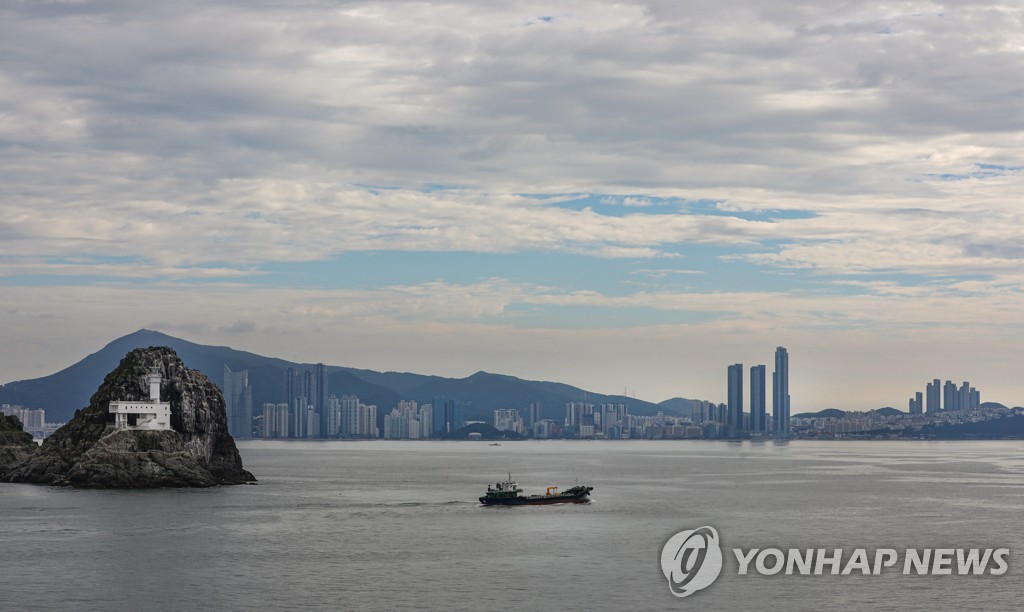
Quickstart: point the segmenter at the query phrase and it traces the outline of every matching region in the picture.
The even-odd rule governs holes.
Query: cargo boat
[[[497,483],[493,486],[489,485],[485,496],[478,499],[482,505],[504,505],[508,506],[525,505],[542,505],[568,503],[588,503],[590,500],[589,496],[594,487],[578,485],[564,491],[559,492],[556,486],[547,487],[546,494],[525,495],[522,489],[514,482],[510,474],[506,481]]]

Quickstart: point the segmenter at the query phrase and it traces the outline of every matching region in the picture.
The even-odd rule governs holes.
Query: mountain
[[[312,369],[313,364],[302,364],[220,346],[202,345],[151,330],[143,329],[115,340],[70,367],[45,377],[12,382],[0,387],[0,402],[46,409],[48,422],[69,421],[75,410],[88,405],[91,394],[125,354],[136,348],[163,346],[173,349],[187,367],[198,370],[219,386],[223,384],[225,365],[235,372],[247,370],[252,391],[254,413],[259,413],[263,403],[282,402],[285,370],[290,367],[300,371]],[[563,419],[566,402],[585,401],[592,403],[627,403],[632,414],[649,415],[659,411],[676,412],[673,408],[622,396],[593,393],[562,383],[526,380],[506,375],[480,372],[462,379],[400,372],[384,372],[341,366],[327,366],[329,393],[337,395],[357,395],[363,403],[378,405],[378,422],[401,399],[429,402],[435,397],[442,396],[461,402],[465,419],[491,422],[495,408],[525,409],[533,401],[542,401],[542,418]]]
[[[690,415],[695,407],[699,407],[702,402],[698,400],[677,397],[662,401],[658,404],[667,412],[683,415]]]
[[[883,407],[876,410],[879,414],[886,417],[899,416],[905,416],[906,413],[892,407]]]
[[[845,416],[846,412],[842,410],[833,408],[827,408],[817,412],[812,413],[810,412],[792,415],[792,418],[841,418]]]
[[[808,412],[792,415],[792,418],[843,418],[848,412],[838,409],[832,408],[828,408],[817,412]],[[882,407],[874,410],[878,413],[885,417],[905,415],[906,413],[891,407]]]

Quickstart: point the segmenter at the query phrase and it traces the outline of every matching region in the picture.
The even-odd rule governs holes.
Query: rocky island
[[[11,468],[23,462],[39,448],[33,440],[32,435],[25,432],[21,423],[17,417],[0,414],[0,481],[10,472]]]
[[[44,441],[41,447],[12,467],[3,478],[11,482],[59,485],[87,488],[205,487],[256,481],[251,473],[243,469],[240,456],[228,429],[224,398],[218,387],[199,371],[186,368],[175,352],[168,347],[150,347],[130,351],[115,369],[108,374],[85,408],[76,411],[72,420]],[[140,413],[148,405],[166,408],[169,403],[169,419]]]

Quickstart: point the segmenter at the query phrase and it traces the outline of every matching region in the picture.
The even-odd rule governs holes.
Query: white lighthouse
[[[160,386],[163,378],[155,365],[146,378],[150,389],[148,401],[114,401],[109,404],[109,412],[115,415],[115,429],[164,430],[170,430],[170,402],[160,402]]]

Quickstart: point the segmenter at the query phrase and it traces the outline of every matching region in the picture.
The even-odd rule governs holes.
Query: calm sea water
[[[245,465],[261,484],[204,490],[82,491],[24,485],[0,485],[0,610],[300,610],[483,609],[488,608],[565,609],[846,610],[1019,610],[1024,588],[1020,564],[1024,546],[1024,442],[793,442],[788,445],[702,442],[527,442],[505,443],[383,442],[249,442],[239,444]],[[659,565],[660,549],[674,532],[706,525],[717,528],[726,547],[836,548],[1010,547],[1010,571],[1003,576],[903,576],[898,571],[876,576],[737,576],[731,552],[718,582],[685,600],[671,596]],[[531,493],[551,484],[586,483],[596,487],[592,504],[518,508],[485,508],[475,502],[485,488],[509,472]]]

